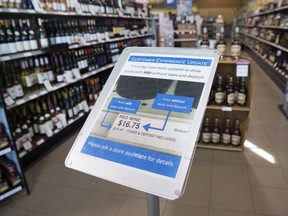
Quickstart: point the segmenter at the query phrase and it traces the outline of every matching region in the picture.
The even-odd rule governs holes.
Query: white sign
[[[219,53],[214,50],[184,49],[178,48],[126,48],[122,53],[107,82],[100,96],[89,115],[65,161],[65,165],[70,168],[117,183],[149,193],[170,199],[177,199],[183,194],[185,185],[195,149],[197,137],[205,110],[219,57]]]

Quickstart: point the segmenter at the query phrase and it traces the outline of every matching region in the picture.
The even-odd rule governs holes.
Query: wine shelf
[[[131,19],[150,20],[153,18],[147,17],[137,16],[129,15],[131,16],[125,15],[106,14],[102,14],[82,13],[70,12],[50,11],[38,11],[31,9],[27,9],[7,8],[0,8],[0,13],[5,14],[10,14],[15,15],[13,14],[20,15],[31,15],[36,16],[34,15],[41,16],[54,16],[52,17],[59,16],[63,16],[68,17],[66,16],[77,17],[86,17],[105,18],[110,18]]]
[[[15,194],[23,189],[22,186],[18,186],[14,188],[9,190],[9,191],[1,195],[0,196],[0,201],[5,199]]]
[[[245,33],[240,33],[243,34],[245,36],[246,36],[259,41],[266,44],[276,48],[287,53],[288,53],[288,49],[286,48],[271,42],[265,40],[255,36],[250,35]]]
[[[202,140],[202,134],[204,125],[202,125],[201,133],[200,137],[200,141],[197,145],[198,148],[213,149],[217,150],[238,151],[242,151],[244,147],[244,142],[246,138],[246,132],[248,127],[252,101],[252,82],[251,61],[250,59],[241,57],[236,60],[230,56],[225,56],[219,61],[216,73],[216,79],[218,74],[225,78],[228,73],[232,76],[237,77],[237,66],[240,62],[248,65],[248,72],[246,78],[246,87],[247,91],[246,100],[246,105],[242,107],[243,106],[233,105],[235,106],[215,105],[214,103],[207,105],[204,117],[209,117],[207,118],[212,119],[219,118],[219,126],[220,128],[228,117],[231,123],[230,127],[232,130],[232,121],[234,124],[237,119],[240,123],[241,139],[239,147],[235,147],[231,145],[216,144],[210,143],[212,144],[206,144],[202,143],[201,138]],[[212,121],[210,121],[210,129],[211,125]],[[216,80],[214,80],[215,85]]]
[[[257,52],[248,44],[244,41],[242,39],[242,42],[248,49],[250,55],[252,55],[263,69],[276,84],[283,92],[285,92],[286,86],[286,79],[288,79],[288,78],[287,74],[285,77],[285,71],[282,70],[278,68],[275,68],[272,63]]]
[[[198,142],[197,147],[201,148],[210,149],[222,150],[231,151],[235,151],[239,152],[243,150],[242,147],[225,146],[223,145],[207,144],[199,143]]]
[[[246,16],[241,18],[241,19],[245,19],[254,17],[267,15],[273,13],[282,11],[287,10],[288,10],[288,6],[285,6],[271,10],[255,14]]]
[[[84,74],[78,79],[71,80],[71,82],[67,83],[58,83],[54,85],[52,90],[51,91],[43,90],[27,94],[22,98],[15,100],[15,103],[10,106],[6,106],[8,110],[21,105],[37,98],[52,92],[56,91],[69,85],[75,83],[79,81],[87,78],[101,72],[114,67],[116,63],[112,63],[100,68],[98,68],[98,69]]]
[[[0,61],[7,61],[19,59],[27,57],[29,57],[46,54],[51,52],[51,50],[49,49],[41,49],[39,50],[33,50],[24,52],[16,53],[9,54],[0,56]],[[68,46],[68,49],[73,49],[85,47],[94,45],[117,42],[127,40],[141,38],[147,37],[151,37],[154,35],[150,34],[143,34],[145,35],[132,36],[119,38],[111,39],[106,41],[98,42],[89,42],[82,45],[77,44],[73,44]]]
[[[11,147],[7,147],[5,148],[0,150],[0,156],[4,155],[12,151]]]

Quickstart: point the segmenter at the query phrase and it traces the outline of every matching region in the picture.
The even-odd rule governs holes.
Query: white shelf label
[[[36,143],[38,146],[45,142],[45,140],[43,138],[38,141]]]
[[[28,150],[32,149],[32,147],[33,147],[31,142],[30,141],[26,141],[27,142],[23,143],[23,146],[26,151],[30,151]]]
[[[220,109],[223,111],[231,112],[232,111],[232,107],[224,106]]]
[[[45,80],[43,83],[47,91],[53,91],[53,88],[49,80]]]
[[[237,62],[236,72],[236,76],[239,77],[248,77],[249,65],[247,64],[238,64]]]

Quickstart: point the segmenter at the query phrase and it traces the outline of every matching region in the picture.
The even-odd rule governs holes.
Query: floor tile
[[[62,180],[61,180],[59,184],[67,186],[89,190],[95,186],[98,183],[99,179],[95,177],[77,171],[71,170],[70,171]]]
[[[146,199],[142,199],[136,198],[127,197],[124,203],[118,213],[117,216],[137,215],[138,216],[147,216],[147,201]],[[159,202],[160,214],[160,216],[163,212],[166,204],[166,202]]]
[[[287,216],[288,210],[287,199],[288,201],[288,190],[284,189],[278,189],[262,187],[252,187],[253,199],[254,206],[255,208],[255,212],[259,214],[269,214],[283,216]]]
[[[270,142],[273,146],[275,151],[277,152],[288,153],[288,149],[287,138],[269,138]]]
[[[123,195],[127,195],[129,193],[130,189],[130,188],[124,186],[108,181],[100,179],[99,180],[92,189],[96,191],[108,193],[113,194]]]
[[[28,195],[24,192],[21,197],[15,197],[13,203],[15,206],[27,209],[34,209],[35,207],[43,198],[44,197],[52,191],[55,185],[43,182],[35,181],[37,182],[29,182],[30,195]]]
[[[248,140],[250,136],[253,137],[262,137],[266,138],[267,137],[268,139],[268,135],[266,130],[264,126],[253,125],[249,125],[247,132],[247,138]]]
[[[213,153],[213,161],[216,162],[231,164],[244,165],[246,165],[246,161],[244,156],[243,153],[244,152],[237,152],[225,151],[215,150]]]
[[[283,171],[286,177],[286,178],[288,182],[288,169],[283,169]]]
[[[189,175],[189,180],[193,180],[205,182],[209,183],[211,182],[212,174],[212,163],[210,162],[198,161],[194,161],[193,160],[192,165]]]
[[[249,167],[248,169],[249,173],[249,177],[251,184],[251,185],[258,186],[269,187],[280,188],[284,188],[288,189],[288,182],[281,168],[273,167]]]
[[[288,168],[288,153],[284,152],[283,153],[281,152],[277,152],[277,155],[279,159],[281,167],[286,168]]]
[[[247,185],[249,184],[248,177],[248,171],[246,166],[232,164],[222,163],[214,163],[213,168],[212,182],[216,184],[224,184],[228,183],[235,184],[240,184]]]
[[[182,197],[174,201],[167,201],[169,202],[185,204],[194,205],[196,206],[209,207],[210,191],[210,183],[200,181],[190,180],[187,184],[183,195]]]
[[[37,166],[32,167],[28,170],[27,171],[26,175],[30,177],[28,178],[31,179],[48,183],[55,184],[59,183],[69,172],[70,170],[63,165],[65,164],[54,162],[42,161],[38,163]]]
[[[204,149],[198,148],[196,148],[196,149],[193,160],[202,161],[207,161],[211,162],[213,159],[213,150]]]
[[[75,211],[70,215],[73,216],[90,216],[94,215],[105,216],[116,216],[119,211],[123,205],[125,201],[125,196],[114,194],[109,194],[95,191],[91,191],[85,198],[85,199],[80,200],[83,202],[77,204],[76,207]]]
[[[246,138],[245,143],[244,141],[244,146],[247,148],[256,148],[254,147],[262,148],[273,147],[272,142],[271,144],[270,140],[265,137],[257,137],[249,136],[249,138]]]
[[[247,185],[227,184],[221,183],[223,184],[212,184],[211,194],[210,199],[210,207],[214,208],[230,210],[239,211],[250,212],[252,214],[253,210],[250,187]]]
[[[88,192],[83,190],[68,187],[58,186],[54,186],[54,187],[50,193],[49,193],[45,196],[43,196],[41,200],[35,205],[34,210],[50,214],[59,215],[63,216],[64,215],[71,215],[82,200],[87,196]]]
[[[0,215],[3,216],[29,216],[28,211],[29,210],[21,208],[15,207],[10,206],[12,205],[8,205],[2,204],[4,205],[0,205]]]
[[[195,206],[185,204],[181,204],[167,203],[165,207],[164,212],[162,216],[190,216],[194,215],[199,216],[208,216],[208,213],[209,209],[207,208]]]
[[[280,167],[280,162],[278,157],[276,154],[276,153],[272,147],[266,148],[251,148],[250,149],[246,148],[243,152],[247,165],[252,166],[259,166],[276,167]]]
[[[267,128],[267,131],[269,138],[288,138],[287,127],[288,129],[288,123],[287,126],[281,126],[275,125],[272,127]]]
[[[210,209],[209,214],[209,216],[254,216],[254,214],[252,213],[248,213],[236,211],[225,210],[217,209]]]
[[[55,214],[50,214],[37,211],[33,211],[31,210],[27,212],[27,216],[55,216]]]

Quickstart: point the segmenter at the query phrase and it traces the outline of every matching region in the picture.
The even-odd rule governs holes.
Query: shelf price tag
[[[247,62],[237,62],[236,71],[236,76],[239,77],[248,77],[249,70],[249,66]]]
[[[223,111],[231,112],[232,111],[232,107],[224,106],[220,109]]]
[[[30,141],[26,141],[27,142],[23,143],[23,146],[26,151],[30,151],[28,150],[32,149],[33,146]]]
[[[48,92],[51,91],[53,91],[53,88],[49,80],[47,80],[47,79],[43,82],[44,86]]]
[[[4,96],[4,100],[6,105],[9,106],[10,106],[15,103],[15,102],[9,94],[5,93]]]

